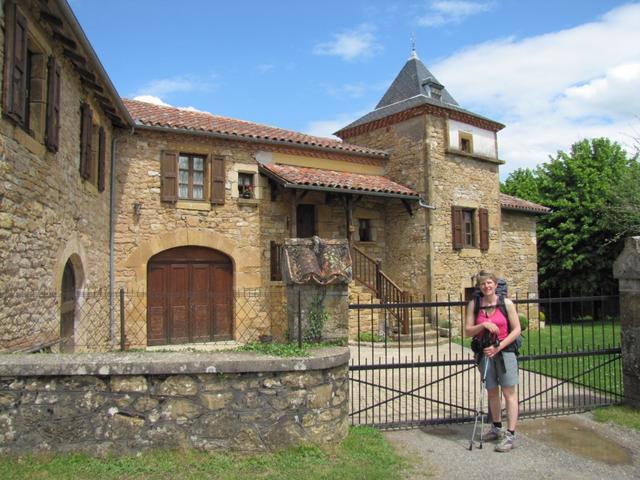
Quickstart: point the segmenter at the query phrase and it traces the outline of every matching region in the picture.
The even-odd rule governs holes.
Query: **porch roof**
[[[260,171],[267,176],[285,188],[326,191],[331,192],[398,198],[408,200],[421,200],[420,193],[382,176],[361,174],[279,164],[260,164]]]

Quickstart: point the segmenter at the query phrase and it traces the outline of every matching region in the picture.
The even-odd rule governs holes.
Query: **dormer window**
[[[425,90],[425,94],[436,100],[442,100],[442,92],[445,87],[441,84],[430,78],[426,80],[423,84],[424,90]]]

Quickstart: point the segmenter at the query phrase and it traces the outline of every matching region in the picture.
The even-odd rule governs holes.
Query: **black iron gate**
[[[372,425],[381,428],[394,428],[443,423],[459,423],[473,420],[480,391],[480,377],[467,339],[462,336],[466,301],[447,299],[443,301],[390,304],[351,304],[353,332],[357,327],[357,336],[351,343],[350,386],[352,423]],[[584,411],[599,406],[621,403],[623,395],[617,294],[544,298],[513,298],[520,316],[525,318],[524,343],[519,357],[520,379],[518,390],[521,417],[541,416]],[[390,314],[390,309],[406,309],[409,324],[405,327],[395,324],[397,317]]]

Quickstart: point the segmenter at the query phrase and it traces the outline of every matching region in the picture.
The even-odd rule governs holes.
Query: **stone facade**
[[[154,448],[192,448],[209,451],[272,451],[303,443],[331,444],[341,441],[348,432],[348,349],[334,348],[305,358],[287,359],[260,358],[250,354],[152,354],[62,356],[47,355],[45,365],[38,365],[38,357],[5,356],[0,365],[0,453],[19,454],[38,452],[84,452],[92,455],[127,454]]]
[[[432,300],[445,298],[449,295],[465,297],[465,290],[473,287],[472,278],[480,269],[492,269],[508,280],[510,292],[537,292],[537,253],[535,239],[535,215],[518,212],[503,211],[500,206],[499,193],[498,160],[469,154],[448,148],[448,128],[446,119],[429,113],[345,138],[348,142],[389,151],[390,155],[385,171],[386,176],[421,193],[432,209],[418,209],[413,216],[401,215],[402,206],[387,206],[387,225],[393,222],[394,228],[386,228],[386,248],[382,268],[403,288],[419,296],[425,295]],[[451,209],[453,205],[474,210],[487,209],[489,222],[489,247],[486,251],[476,247],[453,249]],[[476,223],[474,235],[480,234]]]
[[[27,21],[29,48],[35,50],[31,79],[31,102],[28,107],[30,117],[28,129],[3,115],[0,121],[0,235],[3,244],[0,253],[0,286],[4,299],[0,307],[1,324],[0,344],[9,344],[28,335],[58,335],[60,310],[41,312],[38,308],[38,299],[32,296],[36,292],[60,295],[63,271],[67,262],[71,262],[77,289],[107,288],[108,284],[109,246],[109,187],[111,144],[114,128],[90,90],[82,82],[75,68],[63,54],[63,45],[54,41],[51,29],[40,21],[40,2],[20,2],[19,6]],[[80,157],[80,107],[83,102],[89,103],[93,113],[94,132],[101,127],[105,128],[106,186],[103,192],[98,190],[97,171],[93,170],[89,179],[85,180],[79,175]],[[55,57],[60,70],[60,122],[58,151],[50,151],[45,145],[46,58]],[[0,51],[4,53],[4,35],[0,35]]]

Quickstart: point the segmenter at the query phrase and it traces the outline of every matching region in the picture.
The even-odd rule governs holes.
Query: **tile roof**
[[[388,153],[384,151],[346,143],[335,139],[314,136],[292,131],[212,114],[207,112],[194,111],[167,106],[163,106],[134,100],[123,99],[125,105],[138,126],[143,126],[204,132],[230,137],[267,143],[286,144],[303,148],[320,149],[379,158],[388,158]]]
[[[301,186],[319,187],[319,189],[332,189],[364,194],[410,198],[419,199],[420,194],[411,189],[382,176],[368,175],[311,168],[276,164],[262,164],[261,167],[264,173],[275,178],[281,182]]]
[[[544,214],[548,213],[552,210],[547,207],[522,199],[504,194],[500,192],[500,200],[501,208],[510,210],[514,210],[535,213],[540,213]]]

